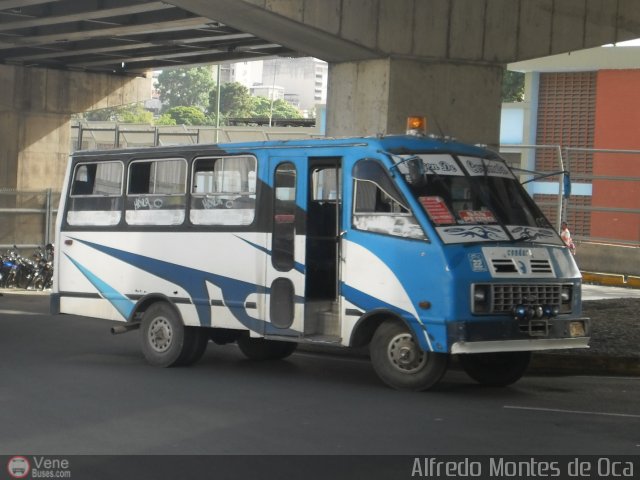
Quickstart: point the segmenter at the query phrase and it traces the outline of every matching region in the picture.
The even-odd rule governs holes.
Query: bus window
[[[425,235],[415,218],[406,205],[404,200],[382,166],[374,160],[361,160],[355,165],[353,173],[354,181],[354,190],[353,227],[357,229],[390,235],[418,239],[426,239]]]
[[[165,159],[161,160],[151,160],[135,161],[130,164],[129,169],[126,216],[126,222],[131,225],[179,225],[184,222],[186,202],[186,175],[187,165],[184,159]]]
[[[341,192],[339,188],[340,182],[340,170],[333,166],[328,167],[317,168],[312,171],[312,182],[311,201],[316,201],[341,200],[339,196]]]
[[[122,198],[123,164],[119,162],[99,162],[101,163],[81,164],[76,165],[73,176],[68,210],[66,218],[68,224],[75,226],[100,226],[117,225],[121,220]]]
[[[274,194],[275,192],[274,205],[274,214],[272,248],[272,263],[275,269],[279,271],[290,271],[294,266],[295,215],[296,211],[296,173],[295,166],[290,163],[283,163],[277,166],[275,173]]]
[[[247,156],[237,157],[199,158],[194,163],[191,192],[192,190],[190,220],[194,225],[250,225],[255,217],[256,171],[256,158]]]

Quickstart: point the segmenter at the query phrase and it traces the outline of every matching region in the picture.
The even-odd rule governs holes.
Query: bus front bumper
[[[451,354],[487,353],[494,352],[523,351],[533,351],[580,348],[588,348],[589,337],[577,337],[579,338],[559,339],[539,339],[509,340],[466,342],[456,342],[451,347]]]
[[[554,318],[549,320],[539,321],[535,320],[525,325],[517,321],[512,320],[466,321],[449,323],[448,328],[448,337],[451,354],[462,354],[519,351],[529,351],[560,350],[578,348],[588,348],[590,336],[590,318],[576,318],[564,319]]]

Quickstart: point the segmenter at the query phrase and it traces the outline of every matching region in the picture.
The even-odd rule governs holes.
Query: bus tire
[[[424,351],[416,342],[406,325],[396,320],[386,320],[376,330],[370,344],[370,355],[373,368],[382,381],[391,387],[400,390],[423,391],[432,387],[438,383],[447,369],[449,356],[445,354]]]
[[[238,338],[237,343],[240,349],[245,356],[252,360],[276,360],[283,359],[291,355],[297,347],[297,343],[291,342],[267,340],[263,338],[252,338],[248,336]]]
[[[189,357],[193,353],[195,337],[183,324],[178,314],[172,306],[164,302],[158,302],[151,305],[143,314],[141,328],[141,345],[144,356],[151,365],[163,367],[170,367],[182,365]]]
[[[191,365],[199,361],[205,353],[209,340],[209,333],[206,328],[196,327],[185,327],[185,337],[192,337],[185,339],[185,344],[190,346],[189,352],[185,352],[184,358],[178,360],[178,365],[185,366]]]
[[[531,358],[531,352],[524,351],[522,352],[504,352],[469,354],[463,354],[459,355],[459,360],[466,373],[474,380],[483,385],[498,387],[502,387],[510,385],[514,383],[522,377],[527,369]]]

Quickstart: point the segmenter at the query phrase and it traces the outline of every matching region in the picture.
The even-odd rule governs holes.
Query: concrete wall
[[[577,244],[576,261],[580,270],[584,272],[596,272],[625,275],[640,276],[640,247],[629,247],[595,243],[580,242]]]
[[[150,99],[151,87],[151,78],[135,78],[61,71],[46,69],[36,69],[5,65],[0,65],[0,164],[0,188],[13,188],[22,190],[50,188],[61,183],[69,151],[70,115],[91,109],[109,107]]]
[[[395,134],[403,134],[406,129],[406,118],[410,115],[427,116],[429,133],[453,136],[465,142],[497,145],[499,141],[500,111],[501,107],[500,88],[501,68],[496,66],[447,63],[432,63],[401,59],[384,59],[330,64],[327,112],[327,132],[328,136]]]

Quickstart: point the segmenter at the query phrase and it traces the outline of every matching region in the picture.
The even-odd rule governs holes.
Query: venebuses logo
[[[16,478],[21,479],[26,477],[29,473],[31,468],[28,459],[22,456],[13,456],[9,461],[7,465],[7,469],[9,474],[12,478]]]

